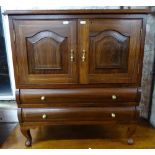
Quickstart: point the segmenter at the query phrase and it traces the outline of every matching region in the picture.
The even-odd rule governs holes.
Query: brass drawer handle
[[[86,50],[83,50],[82,52],[82,56],[81,59],[82,57],[82,62],[84,62],[86,58]]]
[[[41,100],[44,101],[45,100],[45,96],[41,96]]]
[[[111,117],[114,118],[116,117],[116,114],[115,113],[111,113]]]
[[[116,95],[112,95],[112,99],[115,100],[117,99],[117,96]]]
[[[44,113],[42,116],[43,119],[46,119],[47,117],[46,113],[45,115]]]
[[[74,60],[74,53],[73,49],[71,49],[71,53],[70,58],[72,63]]]

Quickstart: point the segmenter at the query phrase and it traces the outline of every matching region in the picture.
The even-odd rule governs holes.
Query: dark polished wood
[[[26,140],[25,145],[27,146],[31,146],[32,142],[32,137],[31,136],[30,129],[26,129],[22,127],[21,126],[21,130],[22,134],[26,137]]]
[[[113,71],[112,69],[120,69],[122,73],[123,72],[127,72],[124,70],[127,68],[128,62],[127,64],[128,60],[129,44],[129,37],[127,36],[125,36],[118,32],[117,31],[101,30],[101,32],[91,32],[89,37],[90,43],[90,54],[89,52],[90,61],[95,61],[93,58],[94,57],[96,58],[96,63],[92,68],[92,72],[101,73],[103,73],[104,69]],[[92,20],[91,23],[93,28],[96,27],[92,24],[93,22]],[[90,67],[90,73],[91,71],[91,65]],[[99,30],[97,27],[97,31]]]
[[[65,122],[75,122],[74,124],[79,121],[84,123],[90,122],[92,123],[98,121],[98,122],[109,121],[122,121],[127,122],[135,119],[135,115],[136,111],[135,112],[135,107],[125,107],[127,108],[122,107],[102,108],[100,107],[96,108],[92,107],[88,108],[87,107],[83,108],[79,107],[75,107],[73,108],[29,108],[23,108],[22,116],[23,120],[23,122],[52,122],[53,125],[56,121],[56,123],[65,124]]]
[[[77,9],[79,10],[75,9],[71,9],[67,10],[9,10],[5,11],[4,15],[5,14],[12,15],[29,15],[34,14],[32,15],[36,15],[40,14],[38,15],[46,14],[44,15],[53,14],[95,14],[93,13],[97,14],[101,14],[103,13],[108,14],[112,13],[117,14],[140,14],[144,13],[146,14],[151,13],[151,10],[149,9],[120,9],[122,10],[118,9],[106,9],[108,10],[104,9]]]
[[[44,11],[38,10],[30,11],[26,10],[18,11],[7,11],[4,13],[9,15],[9,19],[15,76],[17,92],[16,93],[16,99],[19,107],[18,114],[22,132],[26,139],[26,146],[32,145],[32,138],[30,133],[30,129],[40,126],[47,125],[73,124],[77,125],[82,124],[113,124],[126,123],[128,128],[127,133],[128,144],[133,144],[133,135],[136,129],[128,127],[131,124],[136,124],[139,117],[140,110],[138,106],[140,101],[141,91],[141,77],[145,37],[146,15],[150,10],[50,10]]]
[[[93,88],[71,89],[67,88],[69,89],[21,89],[20,92],[20,102],[21,104],[28,103],[26,104],[33,103],[74,103],[83,102],[83,103],[87,102],[91,103],[92,102],[96,103],[100,102],[118,102],[116,103],[123,102],[135,102],[140,101],[138,96],[139,94],[137,88]],[[108,103],[107,104],[108,107]]]
[[[142,25],[142,20],[138,19],[137,20],[133,19],[127,20],[129,19],[123,20],[125,19],[92,19],[94,20],[89,20],[89,32],[86,34],[87,38],[86,42],[88,42],[89,50],[88,75],[87,79],[88,78],[87,82],[90,83],[137,83],[138,81],[138,72],[139,67],[137,63],[140,55],[140,33]]]
[[[79,32],[78,39],[78,46],[77,46],[75,37],[72,39],[75,49],[77,48],[78,52],[73,50],[74,56],[74,60],[71,64],[72,68],[71,76],[70,73],[64,75],[54,74],[52,75],[54,76],[49,78],[48,74],[49,68],[38,70],[34,70],[37,72],[41,71],[43,73],[45,72],[46,74],[34,74],[30,75],[28,72],[28,68],[31,72],[32,67],[34,63],[31,63],[31,59],[29,60],[23,59],[24,55],[27,57],[28,53],[32,53],[27,50],[13,55],[14,60],[14,64],[20,63],[15,66],[16,87],[19,88],[59,88],[63,87],[64,88],[68,88],[67,83],[69,84],[69,87],[101,87],[100,86],[101,83],[105,87],[109,86],[110,82],[118,86],[125,86],[130,84],[130,86],[137,86],[136,81],[137,79],[140,87],[142,63],[137,61],[139,63],[132,62],[135,61],[130,59],[136,55],[132,51],[134,50],[130,50],[130,58],[129,64],[133,63],[131,67],[128,64],[128,68],[124,69],[129,72],[120,74],[117,75],[121,76],[113,80],[109,81],[109,76],[112,76],[113,72],[109,73],[108,75],[104,74],[104,78],[100,75],[97,76],[93,74],[88,74],[89,69],[92,64],[88,64],[88,53],[88,48],[89,44],[87,36],[89,32],[85,32],[89,30],[88,29],[89,21],[84,25],[79,24],[80,23],[80,19],[85,20],[84,17],[94,19],[98,18],[106,21],[111,18],[118,19],[113,21],[114,25],[120,21],[124,21],[124,19],[130,21],[130,20],[138,24],[141,23],[141,30],[136,32],[135,35],[141,32],[137,37],[139,36],[140,43],[136,45],[134,43],[135,47],[140,46],[139,49],[135,49],[138,51],[143,50],[143,44],[144,40],[146,15],[144,14],[136,14],[126,15],[117,14],[111,15],[107,14],[103,16],[99,14],[94,14],[90,16],[88,15],[74,15],[71,17],[67,15],[61,16],[57,15],[43,16],[39,15],[19,16],[20,15],[13,16],[9,16],[12,42],[12,50],[16,50],[14,43],[14,41],[18,43],[18,38],[12,34],[16,33],[14,29],[15,25],[14,23],[17,23],[17,30],[19,25],[23,23],[28,23],[23,25],[23,32],[27,31],[31,32],[28,25],[29,22],[33,21],[33,26],[36,26],[35,23],[38,23],[37,26],[39,28],[39,23],[42,19],[44,24],[53,23],[49,21],[49,19],[56,21],[58,18],[62,19],[61,24],[65,20],[72,20],[77,21],[79,26],[78,27]],[[25,74],[24,78],[20,79],[20,76],[17,76],[21,70],[23,73],[23,69],[19,67],[21,63],[25,63],[24,67],[26,68],[24,75]],[[86,63],[81,63],[80,59],[81,59],[82,50],[87,47],[86,54]],[[136,56],[139,60],[141,60],[144,52],[139,52],[138,56]],[[133,68],[133,64],[138,65],[134,67],[135,69],[132,77],[131,73]],[[125,35],[129,30],[130,26],[126,25],[126,30]],[[136,78],[135,76],[136,68],[139,73]],[[78,80],[81,84],[86,83],[88,84],[84,86],[82,85],[79,86]],[[66,60],[63,65],[65,66],[68,61]],[[39,63],[45,62],[46,58],[45,56],[44,60]],[[81,76],[76,76],[78,71]],[[68,57],[72,55],[70,50]],[[56,75],[60,76],[60,78],[56,78],[55,75]],[[103,78],[102,83],[98,81]],[[46,80],[41,80],[46,77]],[[128,24],[133,26],[134,24]],[[59,82],[62,85],[58,85]],[[93,82],[95,85],[91,85]],[[96,83],[100,85],[96,86]],[[56,70],[59,72],[60,73],[60,70]],[[37,63],[39,59],[35,62]],[[46,61],[46,66],[48,67]],[[91,77],[89,81],[89,76]],[[73,23],[73,27],[75,26]],[[137,25],[135,25],[138,29]],[[27,26],[27,30],[25,30]],[[84,31],[84,27],[86,27],[85,29]],[[134,30],[132,30],[134,34]],[[22,34],[22,32],[20,36],[24,34]],[[78,22],[77,18],[79,19]],[[48,21],[45,21],[47,19]],[[26,41],[25,44],[26,47]],[[112,69],[109,70],[112,71]],[[113,26],[112,29],[113,31]],[[124,29],[120,30],[121,31]],[[68,49],[71,50],[73,49]],[[50,64],[51,66],[51,61]],[[18,51],[18,47],[17,50]]]
[[[66,61],[62,59],[66,58],[60,54],[66,53],[67,47],[65,47],[67,44],[67,40],[65,37],[61,37],[61,36],[53,32],[47,31],[42,31],[31,37],[28,37],[26,41],[27,41],[28,58],[29,62],[29,73],[31,74],[35,73],[33,74],[45,74],[50,73],[48,74],[57,73],[61,73],[65,72],[66,68],[65,63],[63,67],[63,65],[62,61]]]
[[[67,24],[63,24],[64,21],[59,20],[45,21],[33,21],[29,20],[23,21],[16,21],[16,19],[13,23],[15,30],[15,35],[17,35],[15,42],[17,49],[16,48],[17,53],[16,58],[17,56],[18,70],[22,76],[18,76],[20,84],[24,83],[25,84],[33,84],[64,83],[77,83],[77,73],[76,68],[77,70],[76,60],[75,56],[76,56],[76,21],[71,21]],[[72,62],[70,56],[71,54],[71,50],[73,50],[73,60]]]

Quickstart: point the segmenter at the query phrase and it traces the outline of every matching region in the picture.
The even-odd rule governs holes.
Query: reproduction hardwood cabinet
[[[26,142],[26,146],[30,146],[32,142],[30,132],[30,128],[45,125],[70,124],[88,124],[125,123],[127,127],[128,144],[133,144],[132,136],[139,117],[139,106],[141,91],[141,77],[143,57],[144,41],[146,20],[146,16],[149,10],[51,10],[45,11],[41,10],[29,11],[5,11],[9,16],[10,31],[11,37],[15,76],[17,92],[16,99],[19,107],[18,114],[22,133],[27,138]]]

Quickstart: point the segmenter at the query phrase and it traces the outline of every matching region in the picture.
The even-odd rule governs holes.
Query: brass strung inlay
[[[42,116],[43,119],[46,119],[47,117],[46,113],[45,115],[44,113]]]
[[[112,99],[115,100],[117,99],[117,96],[116,95],[112,95]]]
[[[116,117],[115,113],[111,113],[111,117],[114,118]]]
[[[73,49],[71,49],[71,53],[70,58],[72,63],[74,60],[74,53]]]
[[[83,50],[82,53],[82,62],[84,62],[86,58],[86,50]]]
[[[41,99],[42,101],[45,100],[45,96],[41,96]]]

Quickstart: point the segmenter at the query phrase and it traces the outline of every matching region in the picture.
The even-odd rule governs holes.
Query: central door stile
[[[88,84],[88,65],[89,57],[88,59],[89,45],[89,35],[88,37],[89,31],[89,20],[87,19],[79,19],[78,22],[78,33],[79,31],[78,35],[79,55],[79,70],[80,74],[78,75],[80,75],[79,80],[80,84]]]

